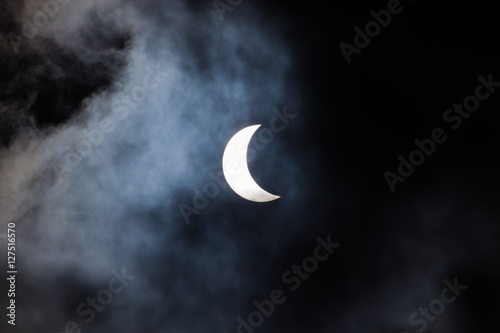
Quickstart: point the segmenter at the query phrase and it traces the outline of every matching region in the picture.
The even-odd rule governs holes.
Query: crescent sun
[[[275,200],[281,197],[266,191],[259,186],[252,177],[248,168],[247,154],[250,141],[254,134],[261,125],[252,125],[241,130],[232,137],[225,148],[222,161],[223,171],[225,177],[229,185],[236,194],[248,200],[256,202],[267,202]]]

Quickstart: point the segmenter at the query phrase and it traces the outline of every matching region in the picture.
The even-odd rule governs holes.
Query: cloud
[[[91,326],[97,332],[168,329],[183,332],[230,329],[236,314],[233,307],[246,307],[252,293],[261,288],[257,278],[265,278],[265,266],[258,265],[264,253],[276,253],[286,238],[276,238],[276,233],[297,233],[297,223],[291,223],[290,218],[300,207],[284,215],[279,204],[264,218],[274,224],[240,225],[241,214],[260,215],[246,207],[238,209],[229,191],[220,196],[195,226],[186,226],[177,208],[193,188],[205,184],[209,171],[218,170],[224,145],[230,137],[245,124],[265,123],[273,116],[272,109],[286,104],[292,113],[300,98],[287,96],[285,77],[291,63],[285,42],[261,25],[257,11],[250,6],[238,8],[234,22],[226,20],[222,23],[211,15],[208,8],[192,8],[178,1],[114,2],[104,5],[95,1],[66,3],[54,18],[16,52],[4,39],[9,32],[21,34],[22,22],[18,20],[2,26],[2,50],[6,63],[7,74],[0,83],[3,134],[0,155],[0,188],[2,207],[2,225],[15,220],[22,235],[18,240],[24,287],[20,292],[19,318],[29,314],[32,320],[19,322],[25,331],[62,330],[66,321],[75,320],[84,325],[74,311],[77,304],[106,286],[110,270],[124,267],[137,278]],[[85,133],[98,127],[106,118],[114,127],[60,182],[52,167],[54,162],[67,163],[67,154],[77,152],[77,145],[86,139]],[[144,80],[148,66],[169,73],[167,78],[124,116],[112,111]],[[269,174],[280,179],[275,185],[294,193],[303,180],[289,186],[280,173],[300,174],[294,162],[300,156],[277,158],[270,154],[285,145],[277,139],[276,144],[262,153],[272,167],[281,169]],[[8,17],[32,17],[40,7],[33,1],[26,1],[23,6],[8,2]],[[301,126],[290,126],[289,136]],[[261,234],[260,241],[255,243],[255,233]]]

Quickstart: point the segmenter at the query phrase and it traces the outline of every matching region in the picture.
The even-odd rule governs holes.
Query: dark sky
[[[3,309],[0,332],[79,332],[232,332],[455,333],[496,331],[499,293],[499,169],[500,74],[498,41],[500,8],[496,3],[456,1],[445,4],[406,0],[395,6],[393,1],[322,3],[233,0],[221,20],[211,1],[69,1],[65,3],[4,0],[0,6],[0,151],[1,266],[7,278],[7,224],[16,223],[16,326],[9,325]],[[249,168],[258,185],[282,198],[268,203],[254,203],[237,196],[220,176],[225,145],[238,130],[255,124],[263,124],[250,144]],[[347,60],[340,45],[356,46],[355,35],[374,19],[371,11],[387,10],[388,6],[398,13]],[[282,113],[292,114],[264,145],[262,133]],[[323,262],[307,259],[328,239],[336,248]],[[270,315],[258,314],[255,303],[267,305],[277,289],[283,293]],[[473,104],[478,90],[484,98],[475,112],[455,111],[465,100]],[[9,305],[7,279],[0,282],[1,308]],[[117,293],[119,272],[132,276]],[[416,141],[425,143],[429,154],[419,153]],[[429,143],[437,129],[444,141]],[[217,193],[208,197],[200,195],[208,187]],[[395,180],[393,186],[387,184],[388,171]],[[409,166],[410,155],[416,158],[415,166]],[[97,298],[94,311],[88,301]]]

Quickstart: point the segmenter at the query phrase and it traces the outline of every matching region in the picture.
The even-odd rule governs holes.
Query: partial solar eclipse
[[[257,130],[262,125],[254,125],[245,128],[236,133],[227,144],[222,160],[223,172],[228,183],[235,193],[245,199],[256,202],[267,202],[275,200],[281,197],[266,191],[259,186],[252,177],[248,168],[247,155],[249,144],[252,137]]]

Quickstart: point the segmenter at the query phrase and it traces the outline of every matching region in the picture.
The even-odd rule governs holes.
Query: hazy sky
[[[245,318],[276,289],[282,290],[286,299],[254,332],[416,332],[419,325],[410,325],[409,316],[440,296],[446,279],[469,286],[424,331],[428,332],[466,332],[491,330],[499,306],[485,303],[497,298],[499,248],[497,116],[500,104],[495,92],[454,132],[442,118],[445,111],[474,93],[480,75],[500,81],[495,47],[497,8],[460,2],[448,8],[430,10],[429,4],[403,3],[404,10],[347,65],[339,45],[342,41],[353,43],[354,28],[371,20],[370,11],[387,8],[387,1],[374,4],[337,4],[332,11],[322,5],[235,1],[218,3],[219,14],[211,1],[74,1],[4,1],[0,6],[0,49],[2,72],[0,83],[0,182],[1,234],[6,232],[8,222],[16,222],[17,258],[16,327],[9,326],[2,311],[1,332],[64,332],[67,322],[75,322],[83,332],[237,332],[238,317]],[[257,133],[251,144],[250,169],[259,185],[282,198],[270,203],[251,203],[235,195],[220,176],[222,155],[227,142],[239,129],[256,124],[269,129],[275,124],[283,125],[268,139]],[[397,172],[399,154],[407,157],[416,147],[413,140],[428,138],[437,127],[445,129],[449,138],[392,194],[383,175],[387,170]],[[293,290],[283,275],[314,253],[317,246],[328,239],[341,245]],[[87,299],[112,296],[110,303],[92,311]],[[2,306],[7,306],[7,280],[0,283]],[[218,193],[206,198],[207,186]],[[0,263],[6,268],[7,247]]]

